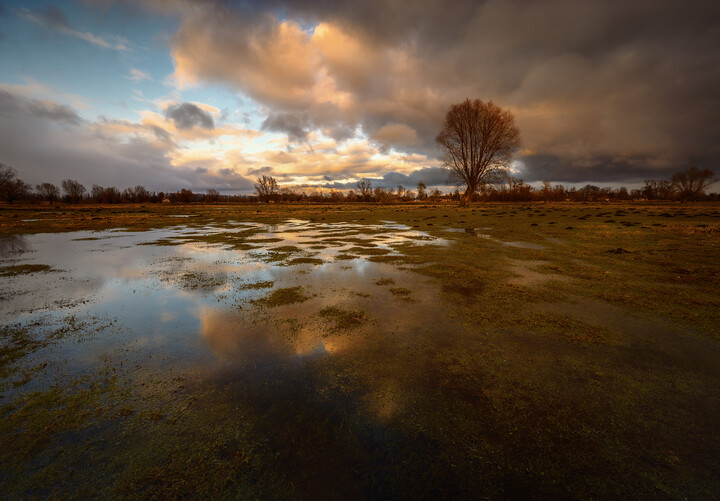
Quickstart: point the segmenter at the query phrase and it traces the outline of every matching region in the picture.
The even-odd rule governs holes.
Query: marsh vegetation
[[[491,497],[710,499],[720,490],[720,435],[720,364],[720,207],[716,204],[482,204],[462,208],[443,206],[308,205],[39,207],[7,205],[0,212],[0,490],[11,498],[86,497],[170,498],[175,497],[258,498]]]

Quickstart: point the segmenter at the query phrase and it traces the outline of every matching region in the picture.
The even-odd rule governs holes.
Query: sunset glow
[[[152,190],[217,189],[226,192],[250,192],[257,173],[273,174],[282,187],[348,189],[366,177],[383,186],[448,185],[434,140],[448,105],[469,97],[492,100],[514,112],[524,142],[515,173],[528,182],[593,183],[636,183],[648,177],[661,177],[692,164],[708,165],[719,160],[717,72],[695,70],[718,51],[711,6],[694,5],[694,13],[653,3],[635,3],[632,9],[600,4],[578,6],[559,1],[537,5],[520,2],[460,2],[449,8],[442,2],[361,2],[331,6],[318,2],[196,2],[188,0],[159,0],[148,2],[6,2],[0,10],[0,107],[0,161],[14,167],[29,184],[75,178],[88,185],[145,185]]]

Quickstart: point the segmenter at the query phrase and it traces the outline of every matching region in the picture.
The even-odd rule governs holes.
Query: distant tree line
[[[17,177],[16,171],[7,165],[0,164],[0,199],[8,203],[20,201],[111,204],[130,203],[292,203],[312,202],[325,203],[359,202],[374,203],[445,202],[466,202],[467,190],[456,189],[446,194],[437,188],[429,189],[424,182],[417,183],[414,190],[399,185],[393,188],[374,186],[369,178],[360,180],[354,188],[346,191],[317,189],[309,192],[295,190],[289,187],[280,187],[276,179],[268,175],[256,179],[254,195],[226,195],[212,188],[201,194],[185,188],[175,192],[153,192],[140,185],[123,189],[93,185],[89,190],[76,180],[69,179],[63,180],[60,187],[51,183],[38,184],[34,188]],[[515,201],[564,201],[589,202],[639,200],[720,200],[719,193],[706,194],[705,190],[717,180],[711,171],[693,167],[675,174],[669,180],[646,180],[642,188],[636,189],[601,187],[589,184],[581,188],[571,187],[543,182],[541,187],[534,187],[515,177],[507,176],[479,185],[472,195],[472,201],[510,202]]]
[[[538,188],[525,184],[523,180],[509,176],[501,183],[484,185],[475,195],[475,200],[492,201],[565,201],[588,202],[640,200],[694,201],[709,200],[715,201],[720,200],[720,193],[705,194],[705,190],[718,180],[709,169],[701,170],[696,167],[690,167],[689,169],[676,173],[668,180],[645,180],[643,187],[629,190],[625,187],[600,187],[590,184],[580,188],[564,186],[560,184],[552,185],[548,182],[543,182],[542,186]]]

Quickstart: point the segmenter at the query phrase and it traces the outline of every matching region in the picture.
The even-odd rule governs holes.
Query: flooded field
[[[9,497],[252,498],[627,497],[704,499],[720,491],[720,298],[720,212],[716,206],[514,205],[456,207],[211,206],[72,208],[2,208],[0,230],[0,489]]]

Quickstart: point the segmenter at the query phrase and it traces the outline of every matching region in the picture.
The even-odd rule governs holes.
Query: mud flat
[[[264,498],[488,497],[494,498],[571,497],[712,498],[720,489],[720,398],[720,206],[709,204],[491,204],[462,209],[446,206],[118,206],[0,207],[0,487],[8,497],[78,496]]]

